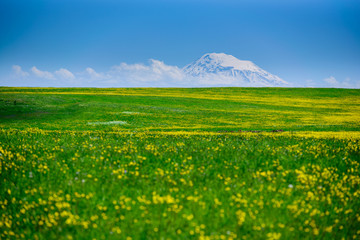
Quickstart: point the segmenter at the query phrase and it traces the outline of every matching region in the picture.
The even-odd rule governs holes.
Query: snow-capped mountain
[[[218,79],[223,79],[225,84],[241,86],[241,85],[248,86],[278,86],[287,85],[288,83],[277,76],[270,73],[262,69],[250,61],[240,60],[233,56],[222,53],[209,53],[202,56],[202,57],[183,68],[183,72],[187,75],[197,78],[207,79],[207,82],[211,83],[212,79],[221,85]]]

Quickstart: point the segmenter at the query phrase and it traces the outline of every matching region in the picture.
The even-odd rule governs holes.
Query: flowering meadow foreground
[[[0,239],[297,239],[360,239],[360,91],[339,89],[216,88],[212,89],[104,89],[0,88]]]

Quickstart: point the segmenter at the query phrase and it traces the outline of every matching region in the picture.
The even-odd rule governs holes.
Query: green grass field
[[[346,89],[227,88],[181,89],[166,89],[0,88],[0,239],[245,239],[360,239],[360,90]]]

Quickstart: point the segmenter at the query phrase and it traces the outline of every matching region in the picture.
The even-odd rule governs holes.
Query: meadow
[[[360,90],[353,89],[232,88],[166,89],[141,88],[137,89],[53,88],[14,88],[2,87],[0,94],[0,239],[235,239],[360,239]]]

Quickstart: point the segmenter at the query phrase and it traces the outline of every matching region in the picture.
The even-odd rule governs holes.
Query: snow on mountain
[[[262,69],[250,61],[240,60],[233,56],[222,53],[209,53],[202,56],[202,57],[183,68],[183,72],[187,75],[198,79],[206,84],[230,85],[239,86],[281,86],[289,84],[277,76],[270,73]]]

